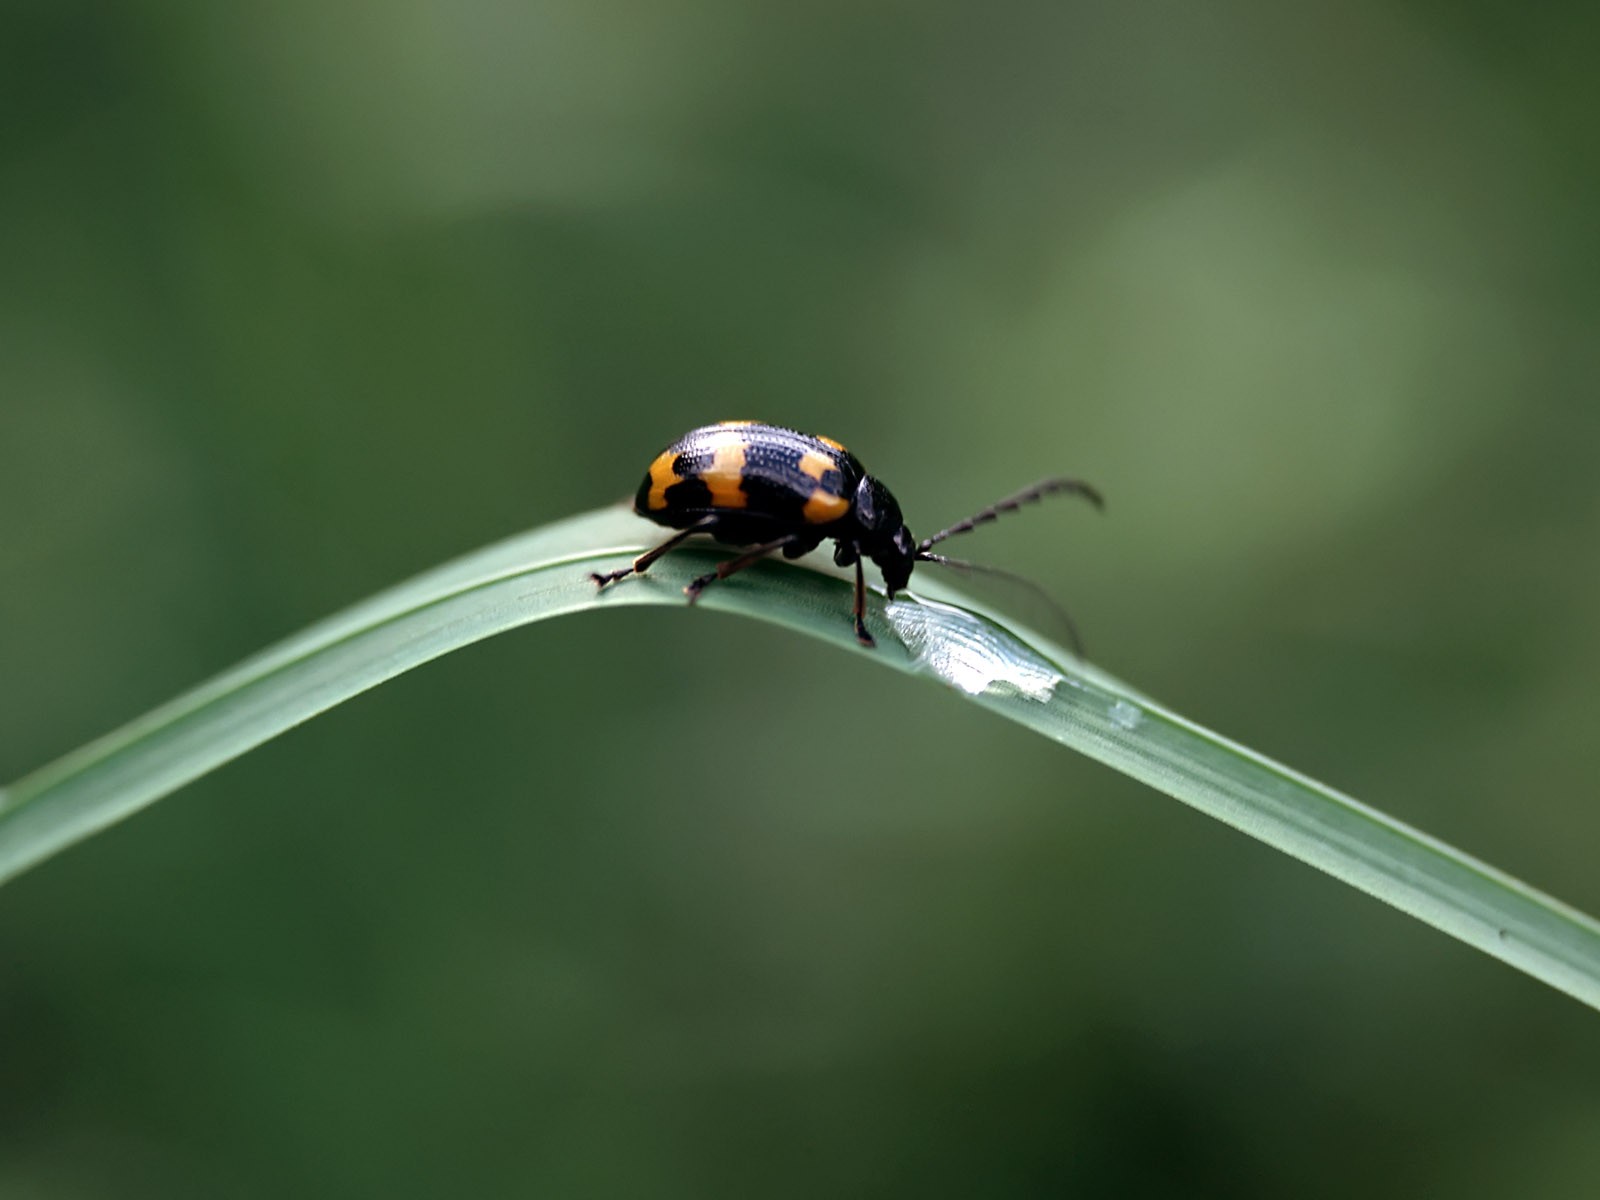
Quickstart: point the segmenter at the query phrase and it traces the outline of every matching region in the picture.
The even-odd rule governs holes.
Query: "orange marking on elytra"
[[[802,510],[802,516],[810,524],[828,524],[845,516],[850,507],[849,501],[843,497],[830,494],[819,489],[806,502]]]
[[[660,511],[666,507],[665,493],[667,488],[681,480],[674,469],[674,463],[677,456],[672,450],[661,453],[651,464],[648,473],[651,485],[646,505],[650,511]]]
[[[711,463],[699,476],[709,489],[712,506],[716,508],[745,508],[748,498],[742,489],[743,473],[746,460],[746,445],[742,438],[731,438],[715,446]]]
[[[828,471],[837,469],[831,459],[815,451],[806,451],[801,457],[798,464],[799,470],[821,483]]]
[[[803,506],[802,515],[805,521],[811,524],[828,524],[841,518],[849,511],[850,503],[845,497],[828,491],[822,485],[827,473],[833,470],[837,475],[837,466],[827,456],[814,451],[808,451],[799,459],[798,468],[806,475],[818,481],[818,486]]]

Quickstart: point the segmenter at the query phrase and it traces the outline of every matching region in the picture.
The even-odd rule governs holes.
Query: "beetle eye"
[[[908,558],[913,557],[915,552],[915,541],[908,528],[903,523],[894,536],[893,542],[897,553]]]

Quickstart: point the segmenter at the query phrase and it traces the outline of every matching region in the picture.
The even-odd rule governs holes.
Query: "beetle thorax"
[[[865,476],[857,488],[854,504],[854,517],[859,530],[859,547],[862,554],[872,560],[882,573],[886,589],[891,597],[907,585],[915,560],[916,543],[904,522],[898,502],[885,486],[871,476]]]

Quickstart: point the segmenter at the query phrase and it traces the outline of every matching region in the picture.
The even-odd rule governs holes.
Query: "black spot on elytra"
[[[703,511],[711,508],[711,496],[710,489],[702,479],[691,477],[682,480],[667,487],[664,493],[668,511]]]

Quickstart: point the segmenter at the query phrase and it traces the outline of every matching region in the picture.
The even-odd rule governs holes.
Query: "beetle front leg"
[[[875,648],[875,641],[865,626],[865,602],[866,594],[863,565],[858,556],[855,562],[855,585],[853,611],[854,630],[859,643],[868,648]]]

